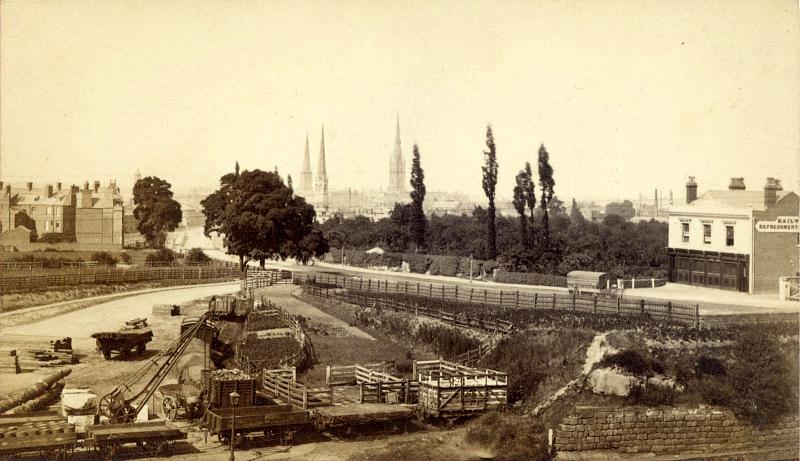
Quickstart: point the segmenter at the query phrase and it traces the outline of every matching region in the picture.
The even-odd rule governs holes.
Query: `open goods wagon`
[[[265,437],[270,440],[276,440],[285,445],[292,442],[297,431],[307,428],[310,424],[310,412],[287,404],[251,407],[237,407],[235,413],[235,435],[244,435],[256,432],[262,432]],[[212,435],[216,435],[222,444],[230,442],[231,428],[233,421],[233,408],[219,408],[206,411],[206,424]]]
[[[441,360],[414,361],[414,374],[418,377],[419,395],[418,408],[422,416],[453,420],[460,417],[476,415],[505,407],[507,403],[508,374],[488,369],[481,370]]]
[[[124,445],[135,444],[139,453],[158,456],[168,454],[176,440],[186,439],[188,435],[165,421],[154,421],[152,422],[94,425],[87,427],[86,446],[98,450],[107,459],[116,459]]]
[[[0,415],[0,459],[10,459],[15,456],[24,455],[38,455],[46,459],[62,460],[75,448],[77,437],[74,424],[70,424],[63,418],[52,412],[37,412],[24,415]]]
[[[127,330],[112,332],[100,332],[92,334],[91,337],[96,339],[98,348],[106,359],[111,359],[111,352],[118,352],[122,358],[126,358],[135,351],[141,354],[145,352],[147,343],[151,341],[153,336],[152,330],[148,329],[132,330]]]

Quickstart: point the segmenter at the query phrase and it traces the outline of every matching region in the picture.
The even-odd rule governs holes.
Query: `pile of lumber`
[[[16,374],[20,373],[20,369],[17,355],[16,354],[16,350],[12,349],[6,349],[4,350],[0,350],[0,373]]]
[[[19,357],[19,366],[24,369],[37,368],[54,367],[76,363],[76,358],[71,350],[61,350],[57,351],[51,350],[37,349],[35,350],[27,350],[23,351],[23,355]]]
[[[41,421],[20,423],[19,425],[0,426],[0,438],[14,438],[41,435],[75,433],[75,426],[63,420],[59,421],[53,421]]]

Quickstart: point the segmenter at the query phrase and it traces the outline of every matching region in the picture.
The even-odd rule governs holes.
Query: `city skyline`
[[[213,187],[237,160],[244,169],[278,170],[299,180],[305,135],[325,125],[327,166],[331,189],[388,189],[386,170],[393,151],[396,115],[403,119],[404,155],[418,142],[428,190],[453,190],[480,199],[480,172],[487,123],[493,125],[500,166],[498,196],[510,197],[516,172],[529,160],[536,170],[536,151],[542,142],[551,154],[558,197],[586,199],[634,198],[655,189],[679,191],[691,174],[706,188],[724,189],[730,177],[745,176],[749,187],[758,189],[769,176],[781,178],[786,189],[799,189],[800,97],[796,83],[800,73],[798,50],[797,12],[791,3],[742,1],[576,4],[566,7],[543,2],[498,4],[487,2],[412,2],[409,7],[351,2],[329,8],[321,2],[287,3],[167,3],[159,9],[132,2],[59,4],[6,1],[1,4],[0,53],[0,180],[16,183],[118,179],[123,187],[136,169],[166,179],[177,188]],[[207,17],[222,18],[210,27]]]

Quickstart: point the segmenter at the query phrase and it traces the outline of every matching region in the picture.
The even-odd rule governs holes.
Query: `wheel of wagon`
[[[139,354],[143,354],[146,350],[146,345],[144,344],[138,345],[136,349]]]
[[[129,423],[133,422],[136,417],[137,413],[135,409],[130,404],[124,404],[115,411],[113,420],[118,423]]]
[[[107,444],[100,446],[101,453],[104,459],[109,460],[115,460],[118,452],[119,447],[118,444],[112,442],[112,443]]]
[[[100,415],[102,415],[110,418],[112,415],[110,411],[111,400],[109,395],[106,395],[100,400],[99,405],[99,409]]]
[[[222,433],[217,434],[218,439],[220,443],[227,445],[229,443],[230,439],[230,438],[229,434],[225,432],[220,432]]]
[[[281,445],[292,445],[294,441],[294,431],[286,431],[281,433],[280,441]]]
[[[162,411],[163,416],[169,421],[173,421],[176,419],[178,410],[178,405],[174,397],[170,396],[164,396],[162,403]]]
[[[111,356],[111,350],[107,348],[103,348],[102,351],[103,357],[108,360]]]

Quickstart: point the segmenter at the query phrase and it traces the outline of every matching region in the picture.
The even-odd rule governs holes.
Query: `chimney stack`
[[[689,204],[697,199],[697,190],[698,186],[696,182],[694,176],[690,176],[688,181],[686,184],[686,203]]]
[[[94,192],[98,192],[100,187],[100,181],[94,181]]]
[[[11,194],[11,185],[9,184],[5,186],[5,193],[10,196]]]
[[[32,191],[33,186],[33,182],[27,182],[27,189],[28,191]]]
[[[49,198],[53,196],[53,186],[52,184],[48,184],[46,187],[46,192],[47,198]]]
[[[733,191],[734,190],[744,190],[746,189],[743,177],[732,177],[729,184],[729,190]]]
[[[88,191],[89,189],[89,183],[90,182],[86,181],[84,183],[83,191]]]
[[[773,177],[768,177],[766,185],[764,187],[764,202],[766,207],[769,207],[777,202],[777,192],[782,190],[782,188],[780,180]]]
[[[0,190],[2,190],[4,186],[4,182],[2,181],[0,181]]]
[[[56,186],[56,190],[59,191],[63,190],[62,189],[62,184],[61,182],[57,182]]]

